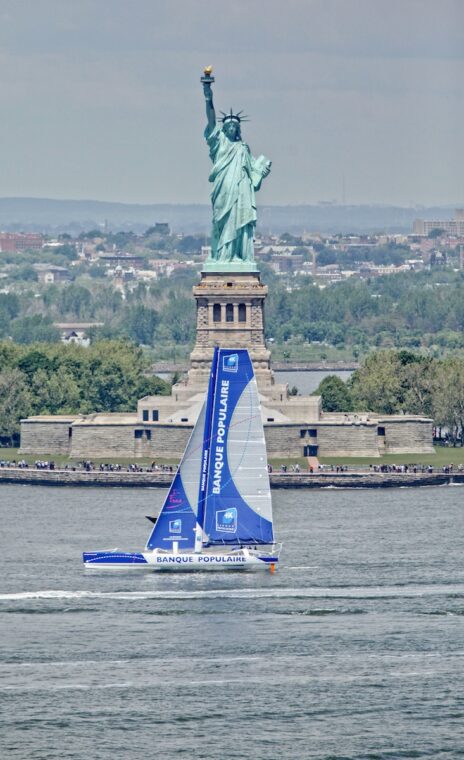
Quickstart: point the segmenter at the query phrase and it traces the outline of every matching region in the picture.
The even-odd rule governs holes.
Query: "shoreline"
[[[300,488],[312,489],[325,488],[371,488],[416,487],[458,484],[464,484],[464,472],[405,473],[359,472],[350,472],[340,473],[329,472],[307,473],[270,473],[271,489]],[[0,484],[37,485],[63,487],[126,487],[130,488],[151,487],[168,488],[175,473],[165,472],[90,471],[65,469],[39,470],[28,468],[0,467]]]
[[[353,371],[359,368],[360,364],[357,360],[348,361],[344,360],[334,361],[297,361],[295,360],[281,361],[276,360],[272,362],[272,369],[281,372],[314,372],[325,371],[329,372],[338,371]],[[161,361],[155,362],[151,365],[151,372],[154,374],[171,374],[175,372],[186,373],[189,368],[188,362],[180,362]]]

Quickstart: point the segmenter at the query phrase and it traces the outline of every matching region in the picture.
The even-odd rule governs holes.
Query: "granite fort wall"
[[[192,426],[178,425],[161,425],[151,426],[135,425],[87,424],[82,426],[76,425],[73,430],[71,455],[75,457],[90,458],[140,458],[181,458],[192,430]],[[139,431],[140,437],[135,437],[135,431]]]
[[[268,456],[273,458],[280,457],[284,458],[289,457],[298,457],[302,456],[303,450],[302,440],[300,436],[301,425],[274,424],[264,426],[265,437]]]
[[[71,452],[71,456],[79,458],[97,458],[112,457],[131,458],[135,456],[134,443],[134,425],[111,424],[105,425],[99,424],[93,425],[87,424],[81,426],[77,425],[73,426]]]
[[[385,427],[385,453],[390,454],[427,453],[434,453],[432,441],[432,420],[398,421],[392,421],[384,420],[378,422]]]
[[[312,424],[276,424],[264,426],[268,456],[273,458],[284,457],[302,457],[306,446],[311,445],[318,445],[318,456],[367,456],[374,457],[379,456],[377,429],[377,424],[364,425],[323,424],[319,423]],[[307,434],[309,427],[316,432],[316,436],[311,437]]]
[[[367,456],[371,457],[379,456],[379,452],[377,430],[377,424],[355,424],[357,425],[335,424],[326,425],[318,423],[317,428],[317,434],[318,456]]]
[[[184,451],[193,427],[185,424],[162,424],[106,423],[82,424],[78,421],[73,424],[71,438],[69,432],[72,421],[34,421],[24,420],[21,426],[21,444],[20,453],[36,455],[49,454],[59,454],[82,458],[180,458]],[[289,423],[264,425],[268,456],[275,458],[303,456],[305,445],[318,445],[318,456],[378,456],[384,453],[433,453],[432,442],[432,422],[425,420],[406,421],[382,419],[375,423],[351,425],[342,424],[307,423],[303,424]],[[377,432],[379,426],[385,428],[385,436],[379,436]],[[315,436],[309,438],[308,427],[317,432]]]
[[[32,455],[55,454],[68,455],[70,451],[70,442],[69,431],[72,421],[35,421],[25,420],[21,422],[21,445],[19,453]]]
[[[158,457],[167,458],[171,457],[178,458],[182,457],[193,429],[193,426],[181,425],[159,425],[151,429],[151,441],[148,441],[150,454],[155,459]]]

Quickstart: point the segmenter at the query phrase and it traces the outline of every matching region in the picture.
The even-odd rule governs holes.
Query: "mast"
[[[197,515],[197,523],[195,535],[195,552],[201,551],[203,540],[203,534],[209,470],[211,444],[212,426],[212,418],[217,380],[217,372],[219,349],[215,346],[212,362],[207,395],[205,413],[205,421],[203,437],[203,443],[199,484]]]

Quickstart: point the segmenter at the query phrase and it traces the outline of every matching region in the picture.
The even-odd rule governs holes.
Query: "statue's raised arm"
[[[207,129],[210,133],[214,128],[216,124],[216,115],[213,102],[212,84],[215,79],[211,76],[213,67],[209,66],[204,69],[204,75],[201,79],[205,98],[207,122]]]
[[[271,163],[265,156],[253,157],[247,144],[242,140],[241,125],[247,119],[242,112],[234,113],[231,108],[229,113],[221,112],[220,126],[217,122],[211,85],[214,81],[211,67],[207,67],[201,80],[203,87],[206,104],[207,126],[204,132],[212,163],[212,168],[209,179],[213,186],[211,195],[213,215],[211,243],[211,254],[204,266],[204,271],[256,271],[257,267],[254,258],[253,240],[256,223],[256,211],[255,192],[259,190],[263,180],[270,173]]]

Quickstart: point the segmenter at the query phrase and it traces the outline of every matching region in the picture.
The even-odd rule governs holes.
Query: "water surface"
[[[0,643],[0,757],[40,760],[96,758],[225,758],[350,760],[368,758],[456,758],[464,755],[464,695],[462,684],[464,641],[463,487],[447,487],[380,491],[340,490],[274,492],[276,531],[284,546],[279,573],[152,574],[96,573],[82,569],[80,551],[101,548],[141,549],[150,529],[144,515],[156,513],[164,494],[161,490],[51,488],[3,485],[0,489],[2,537],[0,597],[1,632]]]

